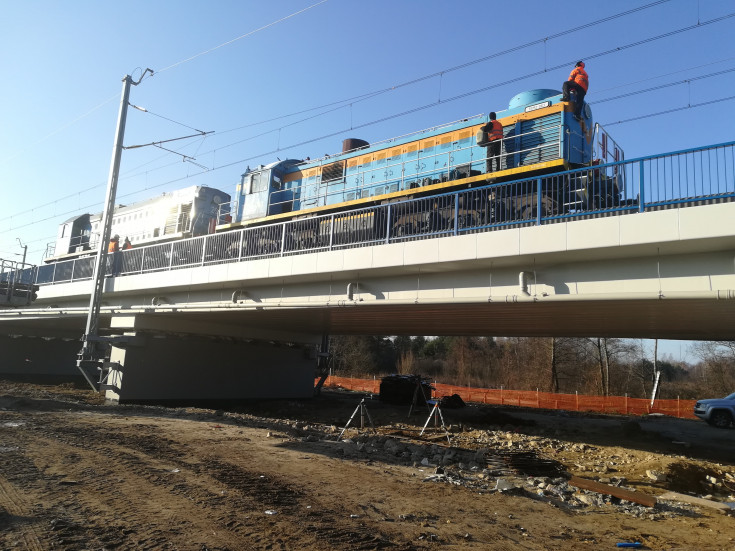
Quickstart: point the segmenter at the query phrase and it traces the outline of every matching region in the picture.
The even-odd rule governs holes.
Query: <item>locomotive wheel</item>
[[[521,208],[520,217],[523,220],[529,220],[537,218],[537,202],[535,198],[528,204]],[[546,197],[543,197],[541,201],[541,217],[545,217],[553,215],[555,211],[553,200]]]

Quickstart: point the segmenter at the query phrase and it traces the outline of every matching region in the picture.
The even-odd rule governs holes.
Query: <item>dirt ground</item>
[[[418,434],[429,416],[425,409],[408,416],[408,407],[388,405],[368,396],[364,403],[378,431],[360,430],[349,428],[338,442],[338,435],[354,411],[353,426],[360,427],[360,394],[331,390],[310,401],[270,401],[220,409],[105,404],[97,394],[66,385],[44,386],[0,380],[0,549],[63,550],[142,549],[211,550],[267,550],[572,549],[612,549],[619,542],[640,542],[643,549],[735,550],[735,516],[709,508],[667,500],[648,507],[569,485],[570,474],[657,497],[670,490],[724,502],[735,502],[735,429],[717,430],[698,420],[587,415],[479,405],[442,410],[451,438],[431,421],[423,437]]]

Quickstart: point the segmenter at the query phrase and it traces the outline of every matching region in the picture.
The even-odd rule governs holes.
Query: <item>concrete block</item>
[[[439,247],[437,239],[414,241],[404,249],[404,260],[403,264],[407,266],[413,265],[432,264],[439,262]]]
[[[477,257],[477,238],[478,234],[467,234],[463,235],[438,239],[437,242],[439,249],[439,258],[440,262],[468,260],[475,260]]]
[[[528,227],[520,228],[520,254],[541,254],[565,251],[567,246],[567,224],[548,224],[550,225]]]
[[[485,233],[477,234],[477,258],[480,259],[484,258],[489,259],[520,255],[520,228],[514,228],[512,229],[493,231]]]
[[[651,243],[678,241],[680,237],[679,228],[679,208],[665,211],[648,212],[643,215],[637,214],[620,217],[620,242],[621,246]]]
[[[592,249],[596,249],[606,247],[618,247],[620,244],[620,217],[611,217],[599,219],[578,221],[574,221],[566,223],[567,229],[567,244],[566,249],[569,251]]]

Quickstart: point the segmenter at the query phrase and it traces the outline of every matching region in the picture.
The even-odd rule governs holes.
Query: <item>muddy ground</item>
[[[46,386],[0,381],[0,549],[63,550],[141,549],[212,550],[259,550],[580,549],[613,549],[618,542],[640,542],[643,549],[735,549],[735,517],[712,508],[661,500],[653,508],[569,485],[571,474],[651,497],[672,490],[722,503],[735,501],[735,429],[717,430],[698,420],[587,415],[479,405],[443,410],[452,445],[443,430],[431,421],[424,436],[418,436],[429,414],[423,409],[409,416],[407,407],[384,404],[368,396],[364,402],[377,431],[347,429],[341,442],[336,439],[364,395],[331,389],[312,401],[271,401],[221,409],[104,404],[98,394],[68,386]],[[352,423],[360,426],[359,410]]]

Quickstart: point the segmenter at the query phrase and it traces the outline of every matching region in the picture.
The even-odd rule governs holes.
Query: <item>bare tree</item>
[[[555,393],[559,393],[559,383],[557,367],[556,342],[556,338],[552,337],[550,341],[550,382],[549,386],[551,392]]]
[[[692,349],[701,360],[700,369],[699,369],[703,391],[713,393],[713,395],[726,394],[735,387],[735,341],[702,341],[693,345]]]

